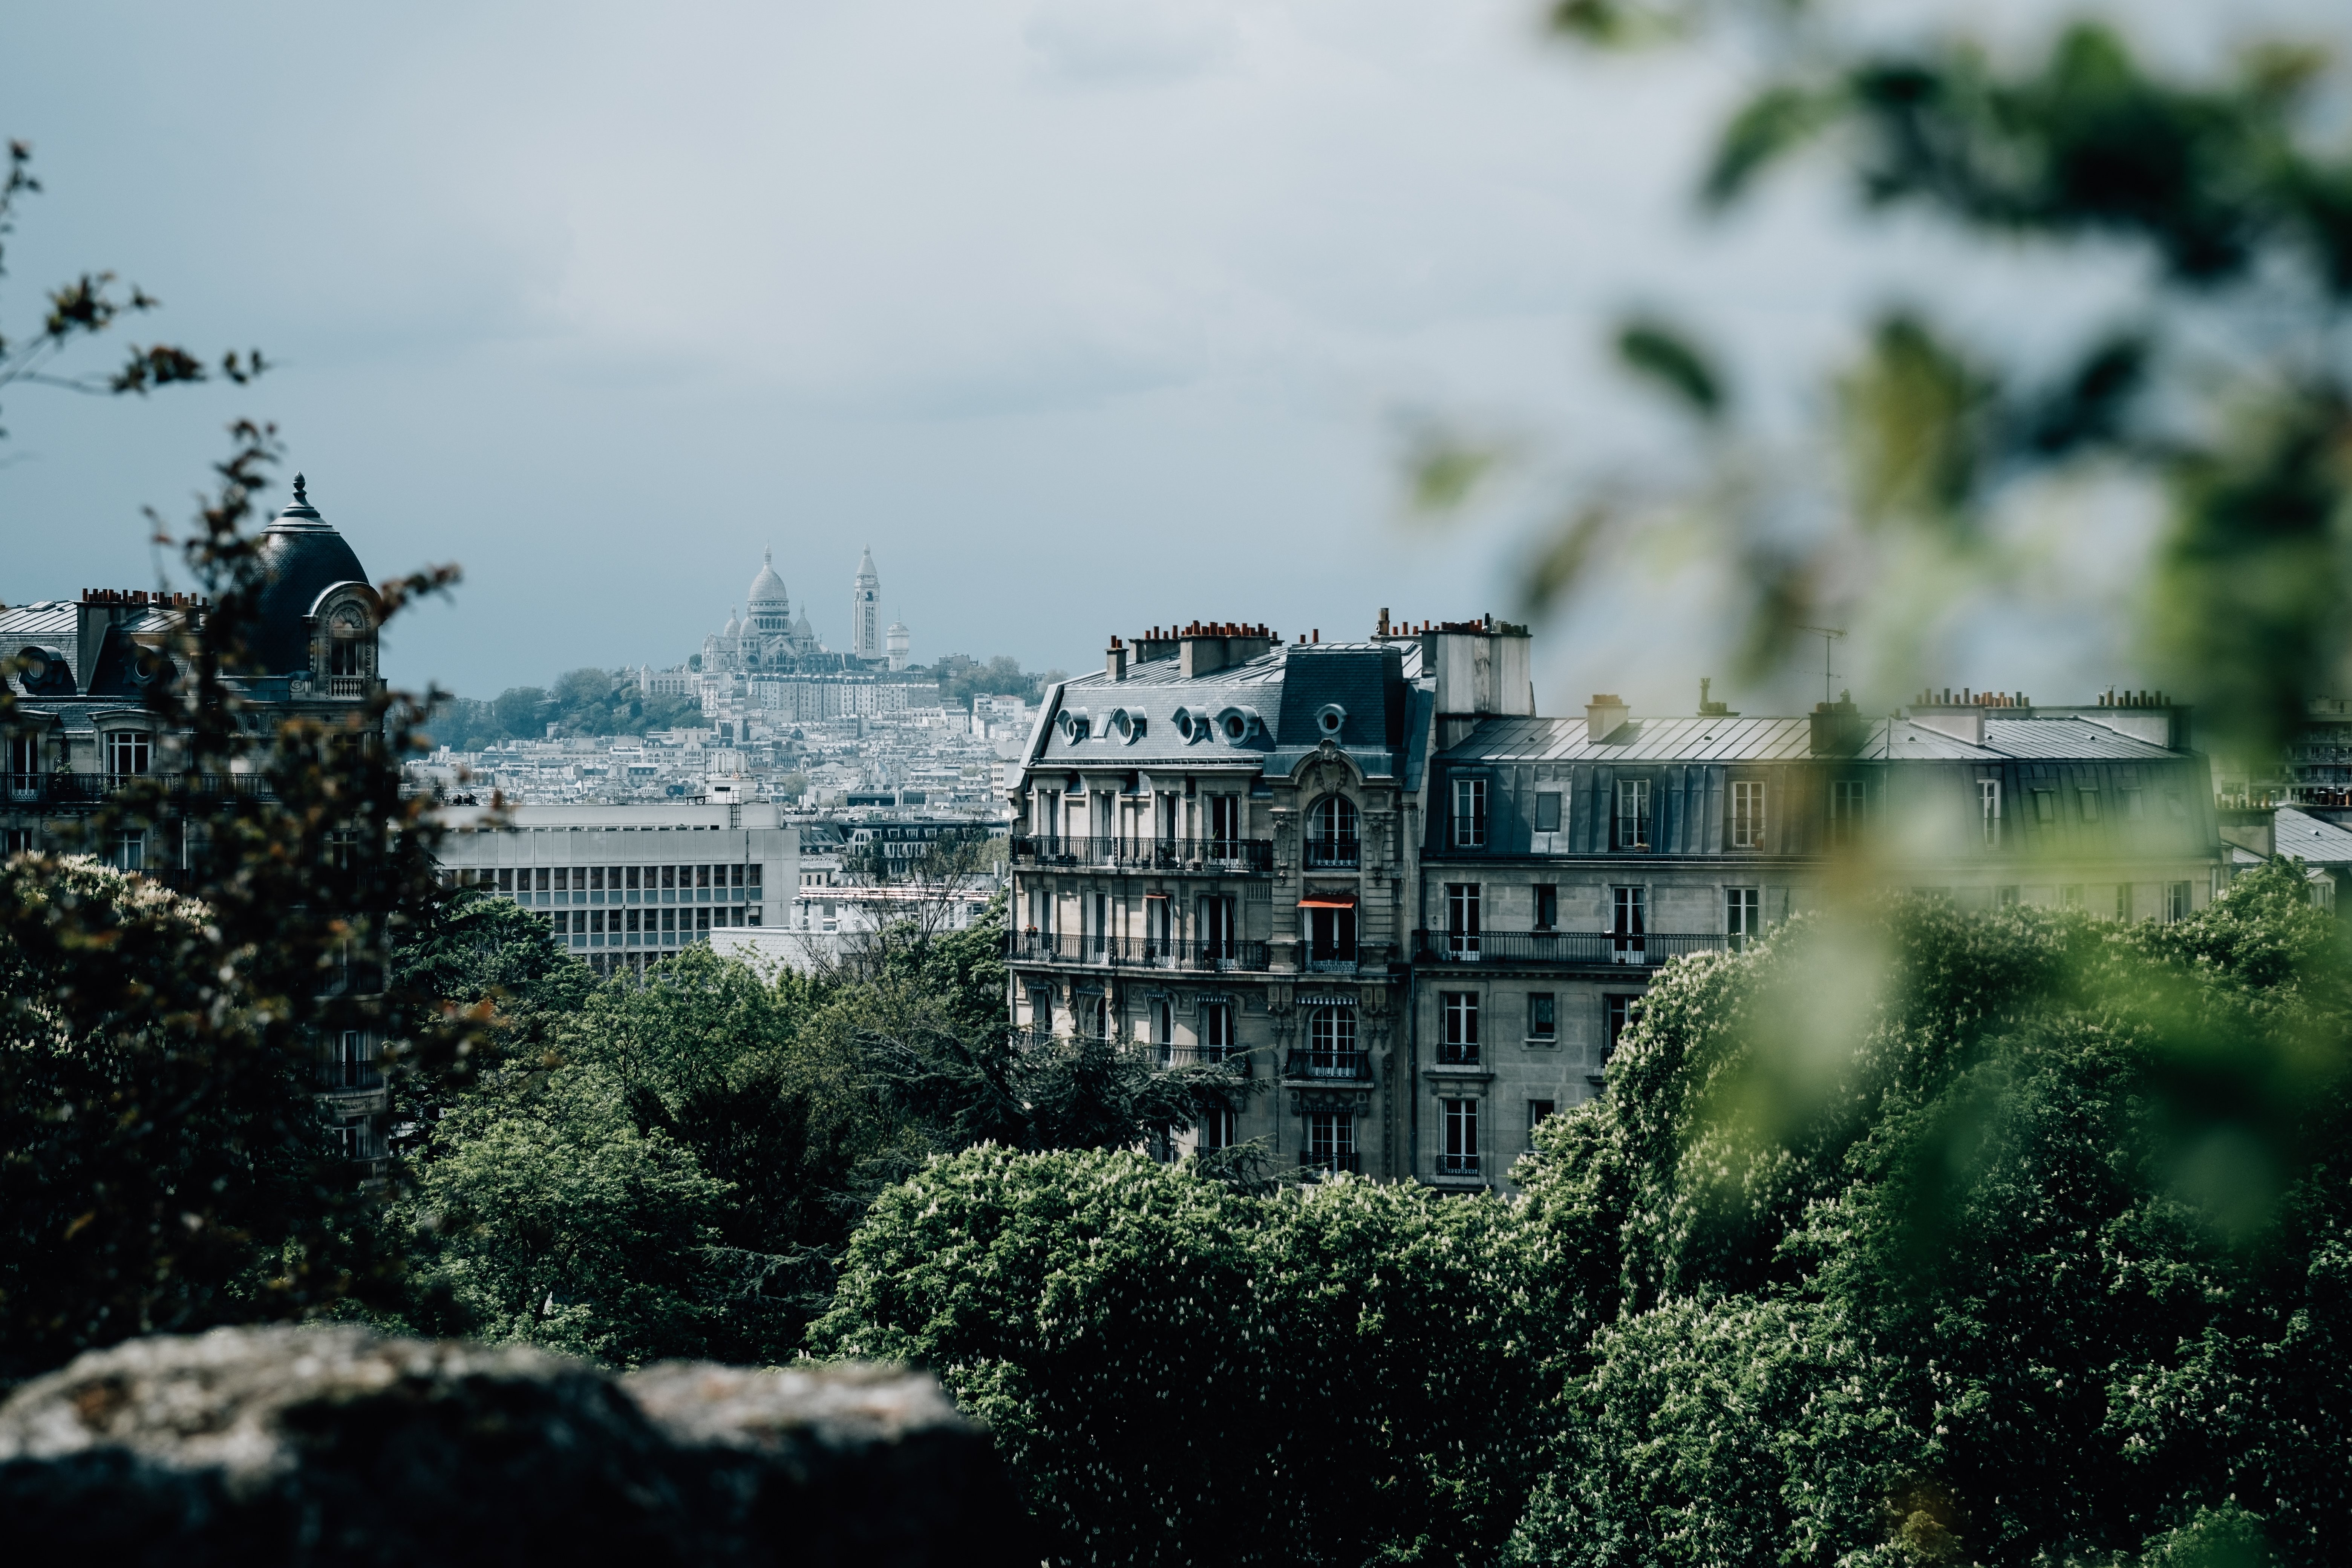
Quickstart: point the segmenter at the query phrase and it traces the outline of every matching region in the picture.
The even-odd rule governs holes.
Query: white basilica
[[[894,622],[886,632],[880,627],[879,582],[869,547],[864,552],[853,584],[850,649],[843,655],[822,644],[805,613],[796,620],[792,616],[786,585],[772,566],[772,551],[763,552],[763,564],[751,585],[743,616],[730,616],[722,630],[704,640],[700,668],[704,672],[753,675],[882,668],[905,669],[910,662],[911,636],[903,623]]]

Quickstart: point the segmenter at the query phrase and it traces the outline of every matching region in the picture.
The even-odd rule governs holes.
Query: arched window
[[[1360,1077],[1357,1049],[1357,1032],[1354,1008],[1342,1006],[1324,1006],[1311,1010],[1308,1020],[1308,1076],[1351,1079]]]
[[[1311,867],[1355,867],[1360,861],[1359,814],[1353,803],[1344,796],[1334,795],[1318,801],[1309,812],[1307,863]]]

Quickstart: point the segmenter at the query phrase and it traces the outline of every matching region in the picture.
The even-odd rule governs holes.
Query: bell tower
[[[883,629],[879,618],[879,584],[869,545],[864,552],[854,583],[851,625],[851,655],[858,659],[878,659],[885,657]]]

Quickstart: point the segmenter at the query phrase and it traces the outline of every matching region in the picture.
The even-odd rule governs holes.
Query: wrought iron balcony
[[[1221,1066],[1235,1077],[1246,1079],[1253,1076],[1254,1068],[1250,1053],[1240,1047],[1171,1045],[1156,1046],[1158,1062],[1162,1068],[1198,1066]]]
[[[1356,1152],[1332,1152],[1318,1153],[1302,1149],[1298,1155],[1298,1165],[1304,1169],[1318,1169],[1333,1173],[1361,1173],[1361,1155]]]
[[[254,797],[271,798],[275,792],[266,776],[257,774],[173,773],[123,774],[64,772],[45,773],[14,773],[5,775],[5,799],[13,804],[97,804],[131,789],[155,790],[173,799]]]
[[[1311,1047],[1302,1047],[1290,1050],[1285,1068],[1285,1078],[1296,1079],[1332,1080],[1368,1082],[1373,1079],[1368,1052],[1358,1050],[1318,1049]]]
[[[1475,1042],[1442,1042],[1436,1047],[1436,1060],[1439,1066],[1458,1067],[1475,1067],[1480,1065],[1480,1046]]]
[[[1116,837],[1045,835],[1014,835],[1009,844],[1014,865],[1123,869],[1173,873],[1269,875],[1273,869],[1273,844],[1263,839]]]
[[[1013,960],[1142,969],[1213,971],[1265,971],[1270,966],[1267,942],[1242,941],[1207,942],[1118,937],[1100,937],[1027,931],[1009,935],[1007,952]]]
[[[1315,837],[1309,837],[1304,846],[1305,865],[1307,869],[1354,869],[1361,865],[1360,840],[1352,838]]]
[[[1475,1176],[1480,1173],[1480,1157],[1475,1153],[1441,1153],[1437,1160],[1437,1174],[1451,1176]]]
[[[1511,931],[1467,932],[1423,930],[1415,931],[1414,961],[1444,964],[1528,964],[1598,966],[1613,964],[1653,967],[1690,952],[1727,951],[1733,942],[1728,936],[1709,933]]]

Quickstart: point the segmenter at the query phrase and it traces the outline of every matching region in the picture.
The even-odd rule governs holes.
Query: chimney
[[[1424,673],[1433,678],[1440,747],[1450,747],[1464,739],[1486,717],[1533,715],[1531,637],[1528,628],[1485,616],[1475,620],[1423,625],[1420,637]]]
[[[1630,716],[1630,710],[1621,698],[1612,694],[1595,694],[1587,707],[1588,739],[1591,743],[1601,743],[1625,724]]]
[[[1181,677],[1190,680],[1261,656],[1271,650],[1274,636],[1265,625],[1192,622],[1178,633]]]
[[[1698,715],[1702,717],[1728,716],[1737,716],[1728,710],[1727,703],[1710,700],[1711,678],[1702,678],[1700,683]]]
[[[1376,637],[1385,640],[1391,636],[1390,609],[1384,606],[1379,612]]]
[[[1114,635],[1110,639],[1106,657],[1106,671],[1110,680],[1123,682],[1127,674],[1128,651],[1122,645],[1119,637]]]
[[[1811,718],[1810,751],[1815,756],[1851,756],[1859,752],[1866,742],[1869,726],[1848,693],[1842,693],[1839,701],[1818,703]],[[1981,736],[1981,717],[1979,710],[1979,724]]]

